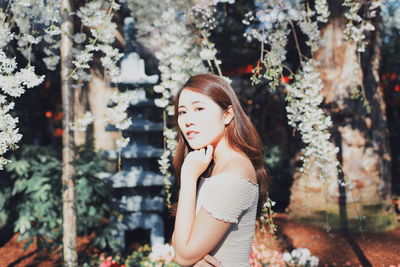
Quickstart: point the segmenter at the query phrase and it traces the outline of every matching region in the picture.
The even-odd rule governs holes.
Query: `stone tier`
[[[163,149],[154,147],[149,145],[138,145],[134,144],[132,145],[128,145],[122,149],[121,154],[122,158],[128,159],[139,158],[160,158],[163,152]],[[109,151],[105,151],[106,157],[109,159],[116,159],[118,158],[119,150],[107,150]]]
[[[160,174],[154,172],[148,171],[144,171],[133,167],[128,171],[122,171],[117,173],[107,178],[111,181],[114,188],[129,188],[143,186],[147,187],[150,186],[163,186],[164,184],[163,180],[164,176]]]
[[[162,212],[164,208],[164,198],[159,196],[152,197],[150,196],[142,196],[138,195],[132,196],[128,196],[124,195],[121,199],[117,201],[120,210],[123,210],[124,212],[128,212],[151,211],[158,211]]]

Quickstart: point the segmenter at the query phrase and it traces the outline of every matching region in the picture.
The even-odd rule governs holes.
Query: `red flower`
[[[284,83],[288,84],[290,82],[290,78],[288,76],[285,76],[281,77],[281,82]]]
[[[113,260],[111,256],[109,256],[100,263],[99,267],[125,267],[125,265],[123,264],[118,263]]]
[[[47,111],[46,113],[45,111],[45,117],[47,118],[51,118],[53,115],[51,111]]]
[[[54,137],[62,137],[63,133],[63,130],[61,128],[57,128],[53,134]]]

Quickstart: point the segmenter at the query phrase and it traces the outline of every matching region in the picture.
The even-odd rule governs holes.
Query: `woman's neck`
[[[238,152],[233,149],[228,143],[226,138],[224,137],[219,140],[219,142],[214,146],[213,159],[213,166],[211,172],[213,175],[219,172],[219,169],[225,165],[226,165],[230,158],[238,153]]]

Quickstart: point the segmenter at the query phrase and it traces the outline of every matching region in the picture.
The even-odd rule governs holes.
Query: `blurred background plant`
[[[1,225],[4,231],[13,227],[15,232],[20,234],[18,240],[26,240],[25,249],[35,242],[39,250],[46,249],[50,251],[60,249],[62,242],[62,199],[60,174],[62,168],[59,154],[54,147],[29,145],[18,150],[9,158],[13,161],[6,166],[6,177],[1,178],[1,200],[0,204],[1,216]],[[77,226],[78,236],[86,236],[91,240],[87,248],[89,250],[97,248],[103,251],[107,251],[116,247],[118,240],[113,237],[114,226],[110,220],[113,215],[112,188],[109,183],[97,177],[98,174],[106,170],[107,162],[104,158],[102,152],[94,152],[90,143],[77,148],[77,156],[75,160],[76,174],[77,215],[78,219]],[[11,205],[16,208],[10,210]],[[86,261],[84,256],[80,259]],[[7,222],[14,225],[7,225]]]

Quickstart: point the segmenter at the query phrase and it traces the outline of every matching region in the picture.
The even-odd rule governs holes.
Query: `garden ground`
[[[317,227],[301,225],[287,219],[286,215],[282,214],[278,214],[275,221],[279,228],[277,240],[273,240],[267,237],[267,247],[271,249],[278,250],[298,248],[308,248],[312,254],[319,258],[322,266],[327,263],[333,264],[334,263],[338,266],[348,265],[355,266],[400,266],[400,227],[394,230],[382,233],[373,233],[353,234],[346,237],[338,231],[331,231],[330,235],[325,231]],[[0,267],[47,267],[59,265],[59,258],[54,254],[38,253],[33,245],[24,252],[22,243],[17,241],[17,235],[14,235],[4,246],[0,247]],[[78,246],[80,250],[84,249],[85,245],[89,242],[88,239],[79,239]]]

